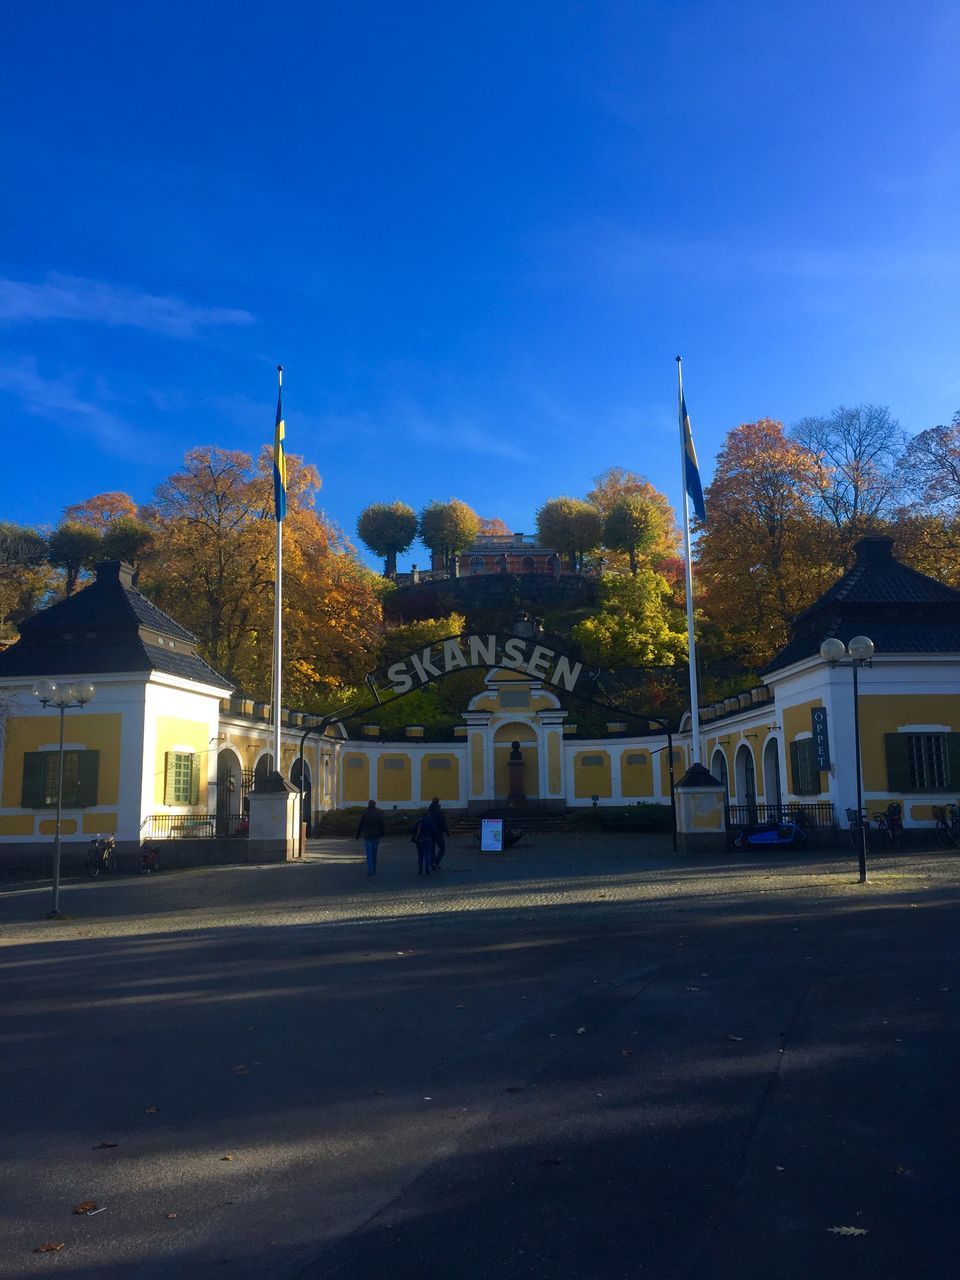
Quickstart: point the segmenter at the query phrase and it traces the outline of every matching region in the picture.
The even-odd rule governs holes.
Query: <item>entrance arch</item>
[[[217,758],[217,775],[215,829],[217,837],[233,835],[239,822],[242,800],[242,763],[234,748],[228,746],[220,749]]]
[[[312,775],[309,762],[298,757],[293,761],[290,780],[293,786],[302,791],[302,803],[300,809],[301,821],[306,824],[306,833],[308,837],[312,836],[313,830],[313,814]]]
[[[728,769],[726,756],[722,749],[717,748],[714,753],[711,764],[711,772],[723,785],[728,799],[729,797],[729,788]]]
[[[754,757],[750,748],[747,744],[743,743],[738,748],[735,759],[735,782],[737,803],[748,807],[750,821],[754,821],[756,816],[756,782]]]
[[[268,776],[274,769],[273,756],[270,752],[265,752],[259,756],[256,762],[254,772],[254,790],[261,789]]]

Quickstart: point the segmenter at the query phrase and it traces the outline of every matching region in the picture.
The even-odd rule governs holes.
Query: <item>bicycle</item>
[[[849,825],[849,835],[851,847],[856,851],[862,850],[866,851],[870,849],[870,824],[864,810],[855,810],[851,808],[846,808],[846,815]]]
[[[92,838],[85,862],[85,869],[90,878],[95,879],[99,877],[101,872],[110,873],[115,869],[115,837],[110,834],[98,834]]]
[[[897,803],[891,803],[886,810],[874,813],[873,818],[877,825],[877,829],[885,834],[890,847],[898,850],[902,849],[903,837],[902,806]]]
[[[939,845],[944,846],[951,844],[960,847],[960,809],[957,804],[942,806],[933,806],[932,812],[936,822],[936,837]]]

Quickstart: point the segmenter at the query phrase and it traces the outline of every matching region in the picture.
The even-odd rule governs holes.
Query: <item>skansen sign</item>
[[[400,695],[424,686],[437,679],[463,669],[500,667],[519,672],[569,692],[573,691],[583,670],[582,664],[545,645],[516,636],[502,638],[494,634],[462,636],[439,641],[390,665],[382,677],[388,691],[394,695]]]

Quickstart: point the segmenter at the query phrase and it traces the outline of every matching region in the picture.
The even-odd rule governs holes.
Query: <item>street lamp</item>
[[[59,731],[57,797],[53,870],[53,895],[52,908],[47,917],[56,919],[59,915],[61,848],[61,827],[63,788],[64,739],[64,716],[66,710],[74,707],[81,708],[95,696],[95,686],[89,681],[58,684],[44,678],[34,685],[32,692],[44,707],[51,705],[59,709]]]
[[[862,777],[859,720],[858,674],[860,667],[870,664],[875,651],[874,641],[865,636],[854,636],[846,646],[837,638],[824,639],[820,647],[820,656],[832,666],[837,666],[845,656],[849,655],[852,670],[853,682],[854,736],[858,827],[859,840],[858,845],[859,874],[860,884],[867,881],[866,863],[866,846],[867,830],[862,811]]]

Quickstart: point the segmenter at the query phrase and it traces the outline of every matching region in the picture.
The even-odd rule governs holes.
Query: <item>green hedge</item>
[[[315,834],[322,836],[354,836],[359,818],[366,806],[329,811],[321,816]],[[381,809],[387,835],[411,833],[415,822],[423,810],[403,810]]]
[[[568,811],[567,820],[577,829],[643,833],[668,832],[672,830],[672,813],[669,804],[641,803],[623,808],[597,807]]]

